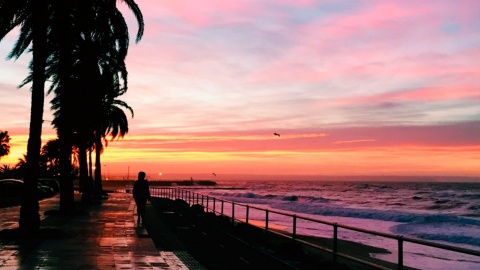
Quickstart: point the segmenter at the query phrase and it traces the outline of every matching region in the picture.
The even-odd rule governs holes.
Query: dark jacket
[[[135,200],[142,200],[149,199],[150,197],[149,183],[145,180],[136,180],[134,184],[132,193]]]

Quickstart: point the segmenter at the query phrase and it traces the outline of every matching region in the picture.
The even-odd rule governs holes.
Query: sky
[[[134,109],[134,117],[129,119],[129,132],[123,139],[111,141],[102,156],[102,173],[109,177],[134,178],[139,170],[146,171],[149,179],[167,179],[179,174],[210,177],[238,174],[269,175],[359,175],[480,176],[480,0],[449,1],[445,0],[410,1],[358,0],[354,1],[266,0],[198,1],[136,0],[144,16],[145,34],[137,45],[134,40],[138,27],[130,10],[120,1],[122,11],[129,25],[131,43],[126,62],[129,75],[128,92],[120,98]],[[28,74],[29,53],[15,61],[6,59],[17,37],[18,28],[0,42],[0,104],[2,111],[0,118],[0,130],[8,131],[11,138],[11,153],[0,160],[0,165],[14,165],[26,152],[31,101],[29,87],[16,88]],[[49,102],[52,97],[47,95],[42,138],[44,142],[57,136],[48,121],[52,119]]]

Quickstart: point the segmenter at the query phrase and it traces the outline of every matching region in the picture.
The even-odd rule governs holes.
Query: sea
[[[359,228],[394,235],[400,235],[473,250],[480,251],[480,182],[410,182],[354,181],[218,181],[216,186],[199,186],[194,188],[197,193],[221,199],[280,212]],[[424,269],[480,269],[480,257],[405,242],[403,247],[404,265]],[[369,254],[373,257],[396,263],[398,259],[398,240],[371,235],[345,229],[338,229],[338,238],[387,249],[390,253]],[[331,238],[333,234],[332,226],[304,220],[297,219],[296,234]],[[293,225],[291,216],[270,214],[268,227],[281,229],[291,232]],[[265,212],[249,209],[249,223],[265,224]],[[246,207],[235,206],[234,213],[236,218],[246,217]],[[225,204],[225,214],[231,214],[231,207]],[[216,211],[220,208],[216,203]]]

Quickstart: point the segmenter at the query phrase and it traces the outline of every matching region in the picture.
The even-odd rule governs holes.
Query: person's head
[[[141,170],[138,174],[138,179],[140,180],[144,180],[146,175],[146,173],[142,171]]]

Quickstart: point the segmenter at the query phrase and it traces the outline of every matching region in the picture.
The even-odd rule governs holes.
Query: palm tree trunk
[[[38,230],[40,226],[39,205],[37,195],[37,184],[39,172],[39,168],[41,145],[41,140],[43,117],[44,97],[45,75],[46,58],[47,10],[47,2],[43,0],[32,1],[32,14],[34,19],[33,28],[32,54],[33,54],[33,74],[30,122],[29,138],[27,148],[27,159],[25,176],[24,181],[25,182],[20,211],[19,228],[24,231],[29,232]]]
[[[101,143],[102,138],[100,134],[102,134],[97,130],[97,131],[95,135],[95,182],[95,193],[100,196],[103,192],[102,180],[101,175],[101,164],[100,159],[102,148],[102,141]]]
[[[59,123],[57,129],[58,136],[60,144],[60,159],[59,163],[60,171],[60,211],[65,212],[74,212],[74,193],[73,186],[72,163],[71,157],[73,141],[73,134],[70,121],[70,112],[69,108],[71,100],[69,91],[71,87],[71,83],[70,72],[72,64],[71,49],[70,23],[69,15],[72,9],[70,5],[74,4],[69,1],[57,1],[58,7],[58,14],[56,19],[55,26],[59,29],[58,36],[56,37],[59,47],[59,73],[60,83],[58,95],[60,105],[59,112]]]
[[[92,184],[88,176],[88,169],[87,154],[86,145],[84,142],[80,142],[79,151],[79,167],[80,171],[79,180],[83,185],[82,198],[81,198],[83,203],[89,203],[91,202],[92,190]]]
[[[88,151],[88,157],[89,161],[88,159],[89,167],[89,174],[88,174],[90,179],[93,179],[93,171],[92,154],[92,148],[90,147]]]

